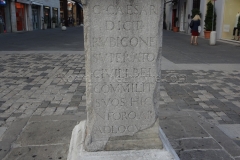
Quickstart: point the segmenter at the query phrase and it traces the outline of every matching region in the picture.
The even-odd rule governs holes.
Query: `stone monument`
[[[161,71],[160,64],[162,48],[162,29],[163,23],[162,16],[163,12],[162,8],[163,0],[82,0],[84,11],[84,37],[86,60],[86,94],[87,116],[86,122],[82,122],[74,129],[69,151],[68,159],[93,159],[94,155],[98,155],[98,159],[103,152],[120,156],[130,150],[134,150],[140,155],[146,150],[152,149],[159,153],[163,147],[161,139],[159,137],[159,126],[156,112],[159,105],[160,91],[160,77]],[[76,151],[75,157],[73,151],[77,148],[82,151]],[[165,157],[172,157],[166,153]],[[107,159],[105,154],[103,159]]]

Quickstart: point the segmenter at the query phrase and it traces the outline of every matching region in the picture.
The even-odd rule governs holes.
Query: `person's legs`
[[[194,36],[194,44],[197,45],[197,36]]]
[[[198,36],[195,36],[195,43],[197,43],[197,40]]]
[[[194,36],[191,36],[191,44],[193,44],[193,42]]]

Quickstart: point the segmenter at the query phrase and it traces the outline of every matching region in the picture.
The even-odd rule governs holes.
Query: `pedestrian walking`
[[[194,43],[194,45],[198,45],[197,41],[198,35],[199,37],[200,20],[201,20],[199,15],[196,14],[192,20],[190,24],[191,32],[192,34],[191,38],[191,42],[192,46]]]

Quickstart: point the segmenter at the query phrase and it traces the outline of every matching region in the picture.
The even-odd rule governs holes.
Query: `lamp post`
[[[215,45],[216,43],[216,31],[214,31],[214,24],[215,10],[215,1],[217,0],[212,0],[214,1],[213,10],[212,24],[212,30],[210,34],[210,42],[209,40],[210,45]]]

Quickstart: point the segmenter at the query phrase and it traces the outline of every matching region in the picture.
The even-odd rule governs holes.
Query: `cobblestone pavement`
[[[59,115],[72,114],[77,115],[85,112],[85,81],[84,77],[85,71],[84,55],[80,54],[1,54],[0,57],[0,120],[0,127],[9,127],[13,121],[14,121],[18,118],[22,118],[29,117],[33,115],[39,115],[43,116],[48,115]]]
[[[178,71],[164,70],[162,73],[162,81],[161,92],[160,92],[162,100],[159,109],[160,125],[181,160],[188,160],[192,159],[201,160],[217,160],[221,159],[226,160],[240,160],[240,91],[240,71],[216,71],[212,70],[206,71],[201,70],[197,71],[191,70],[182,70]]]
[[[240,124],[240,71],[225,72],[221,71],[201,71],[185,70],[183,71],[163,71],[162,75],[164,79],[163,80],[163,85],[161,93],[162,99],[162,107],[166,107],[167,105],[171,105],[171,103],[177,103],[178,109],[185,110],[192,110],[198,112],[207,119],[211,122],[215,124]]]
[[[58,54],[32,54],[1,54],[0,57],[0,85],[0,127],[2,131],[7,130],[12,123],[20,118],[30,117],[34,115],[44,116],[51,115],[78,115],[85,114],[86,105],[85,88],[86,83],[84,77],[85,71],[84,54],[66,54],[62,53]],[[206,119],[208,123],[215,125],[224,124],[240,124],[240,71],[225,72],[223,71],[205,71],[183,70],[178,71],[164,70],[162,73],[162,82],[161,93],[162,101],[160,107],[160,114],[167,110],[183,112],[194,112],[200,115]],[[179,143],[176,147],[173,136],[171,139],[171,134],[181,129],[174,128],[169,134],[167,130],[165,124],[161,124],[164,130],[174,148],[182,159],[189,159],[189,155],[179,148]],[[224,155],[225,159],[238,158],[240,153],[234,156]],[[240,146],[240,141],[239,137],[234,137],[234,143]],[[207,146],[206,138],[200,142]],[[190,129],[188,133],[200,132],[199,130],[195,131]],[[212,138],[205,135],[212,145]],[[209,148],[215,151],[219,151],[219,148],[215,149]],[[196,156],[197,152],[190,156]],[[161,118],[168,115],[164,114]],[[219,156],[220,152],[215,155]],[[195,159],[199,159],[200,155]],[[196,143],[196,138],[193,142]],[[185,122],[185,125],[189,123]]]
[[[163,42],[165,46],[163,56],[172,63],[167,63],[162,72],[161,96],[162,100],[159,109],[160,125],[181,160],[201,159],[208,160],[240,160],[240,70],[231,70],[230,64],[239,66],[238,46],[229,44],[218,43],[219,48],[214,47],[211,52],[208,49],[207,41],[203,39],[199,39],[199,46],[192,46],[188,44],[189,36],[168,32],[164,32],[165,38]],[[1,139],[9,128],[14,126],[14,122],[24,120],[24,118],[35,116],[45,117],[53,115],[86,115],[86,98],[85,91],[86,87],[85,74],[85,58],[83,52],[68,51],[47,51],[42,51],[43,46],[37,51],[2,51],[0,55],[0,159],[5,156],[2,152],[7,152],[3,148]],[[213,63],[226,66],[226,70],[221,70],[217,67],[216,70],[203,69],[190,69],[197,64],[207,66],[208,63],[213,64]],[[176,68],[181,66],[189,69],[175,69],[173,70],[165,69],[170,65],[174,64]],[[35,48],[34,45],[28,49],[27,45],[24,49],[31,50]],[[234,47],[231,53],[225,52],[232,47]],[[73,51],[79,48],[69,46]],[[73,33],[68,32],[72,34],[78,29],[72,29]],[[52,48],[50,45],[50,50],[54,50],[56,46]],[[217,52],[220,55],[214,57],[212,54],[216,55]],[[5,50],[11,50],[7,46]],[[21,126],[18,131],[21,132]],[[9,42],[7,45],[12,46]],[[177,45],[173,46],[172,43]]]

